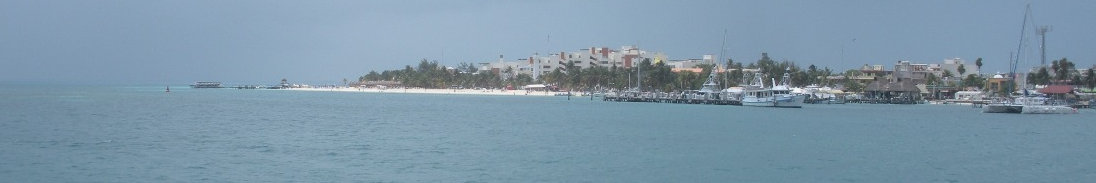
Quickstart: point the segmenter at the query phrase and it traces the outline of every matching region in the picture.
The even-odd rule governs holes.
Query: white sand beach
[[[341,92],[353,92],[376,93],[405,93],[418,94],[467,95],[501,95],[524,96],[553,96],[559,92],[532,91],[520,90],[499,90],[477,89],[435,89],[413,88],[389,88],[385,89],[375,88],[339,87],[323,87],[321,88],[289,88],[285,90],[306,91],[318,91]]]

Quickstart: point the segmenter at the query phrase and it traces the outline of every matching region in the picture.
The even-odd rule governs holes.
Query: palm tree
[[[1052,62],[1052,70],[1054,71],[1055,75],[1054,79],[1058,80],[1062,80],[1071,79],[1070,75],[1072,71],[1073,71],[1075,67],[1074,63],[1070,62],[1065,58],[1061,58],[1063,59],[1057,60]]]
[[[965,76],[966,69],[965,69],[964,65],[959,65],[959,67],[957,69],[958,73],[959,71],[959,76]]]
[[[944,81],[945,85],[950,85],[950,82],[947,80],[951,80],[954,76],[950,71],[951,70],[944,70],[942,74],[943,79],[944,77],[943,83]]]
[[[980,70],[980,67],[983,66],[983,62],[981,61],[984,60],[980,57],[978,58],[977,58],[975,63],[977,67],[978,70]]]
[[[509,80],[513,79],[513,72],[514,70],[512,66],[507,66],[507,67],[503,72],[507,75],[503,76],[506,77],[508,81]]]

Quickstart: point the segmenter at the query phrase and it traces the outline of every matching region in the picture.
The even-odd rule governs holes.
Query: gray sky
[[[508,58],[527,57],[536,52],[575,51],[593,46],[617,49],[623,45],[636,45],[645,50],[664,52],[673,59],[698,58],[704,54],[718,54],[724,29],[728,30],[726,52],[737,61],[756,62],[761,52],[768,52],[772,57],[844,70],[866,64],[892,65],[897,60],[937,63],[948,57],[960,57],[972,62],[977,56],[985,59],[984,72],[1007,72],[1009,54],[1017,49],[1026,0],[979,1],[960,0],[898,1],[855,0],[843,1],[538,1],[290,1],[281,0],[181,1],[138,0],[116,1],[38,1],[4,0],[0,2],[0,82],[159,84],[184,84],[201,80],[263,84],[275,83],[282,78],[300,82],[333,83],[344,78],[355,78],[371,70],[381,71],[417,64],[420,59],[436,60],[447,65],[495,60],[500,53]],[[1048,59],[1067,57],[1079,67],[1089,67],[1096,63],[1096,33],[1096,0],[1035,1],[1032,5],[1035,24],[1054,26],[1048,36]],[[1038,65],[1037,56],[1021,63],[1021,69]],[[1036,38],[1030,46],[1037,49]]]

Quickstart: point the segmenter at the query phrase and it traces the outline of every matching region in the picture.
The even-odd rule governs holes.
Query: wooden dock
[[[853,99],[847,99],[846,101],[847,103],[870,104],[921,104],[925,101],[921,100],[917,100],[912,98],[904,98],[896,97],[894,98],[875,98]]]

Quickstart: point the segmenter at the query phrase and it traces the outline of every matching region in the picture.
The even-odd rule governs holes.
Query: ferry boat
[[[772,82],[773,86],[769,88],[765,88],[762,84],[761,74],[755,74],[755,82],[744,89],[742,103],[743,106],[775,107],[794,108],[801,108],[806,97],[805,95],[795,94],[789,86],[790,74],[785,73],[780,84],[776,85],[775,78]]]

